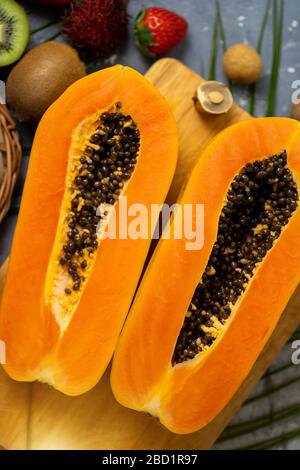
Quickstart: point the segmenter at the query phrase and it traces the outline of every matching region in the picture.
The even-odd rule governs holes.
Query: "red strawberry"
[[[137,45],[145,54],[153,56],[164,53],[175,46],[180,43],[187,33],[188,25],[187,21],[180,16],[166,9],[157,7],[151,7],[149,8],[144,8],[138,15],[135,22],[135,33]]]

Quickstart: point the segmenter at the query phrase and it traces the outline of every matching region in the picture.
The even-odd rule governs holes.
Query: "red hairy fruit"
[[[127,32],[127,17],[126,2],[123,0],[76,0],[71,3],[69,8],[62,19],[62,28],[64,33],[70,40],[74,47],[90,53],[96,57],[104,57],[115,51],[125,37]]]

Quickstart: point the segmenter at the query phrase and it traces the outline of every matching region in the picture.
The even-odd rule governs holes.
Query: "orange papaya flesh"
[[[116,210],[116,234],[118,230],[120,196],[127,196],[127,206],[137,203],[150,207],[151,203],[160,204],[164,201],[175,169],[178,145],[176,123],[164,99],[143,76],[128,67],[115,66],[90,75],[75,83],[51,106],[42,119],[35,135],[23,197],[11,253],[0,313],[0,339],[6,343],[7,359],[4,368],[13,379],[24,381],[40,380],[48,383],[66,394],[77,395],[88,390],[97,383],[110,360],[136,288],[150,244],[150,239],[104,238],[103,234],[110,214],[96,210],[108,204]]]
[[[204,248],[195,251],[186,249],[187,239],[161,239],[136,296],[115,352],[111,376],[112,389],[117,400],[124,406],[153,414],[171,431],[181,434],[193,432],[204,427],[215,418],[228,403],[243,382],[271,335],[288,301],[300,279],[300,209],[299,205],[300,181],[300,126],[298,122],[287,118],[258,118],[234,125],[219,134],[203,153],[190,178],[179,200],[180,207],[190,204],[204,204]]]

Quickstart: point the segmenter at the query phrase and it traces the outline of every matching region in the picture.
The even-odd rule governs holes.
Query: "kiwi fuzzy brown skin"
[[[85,75],[85,67],[80,61],[78,54],[73,48],[67,45],[53,41],[49,41],[30,50],[14,67],[8,76],[6,85],[7,91],[7,100],[15,115],[19,120],[37,124],[40,119],[49,106],[73,83]]]

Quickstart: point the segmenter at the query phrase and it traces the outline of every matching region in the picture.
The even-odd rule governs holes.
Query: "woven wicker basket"
[[[22,149],[20,144],[19,135],[14,122],[10,115],[6,106],[1,104],[0,107],[0,222],[2,221],[10,206],[13,191],[19,172],[22,154]]]

